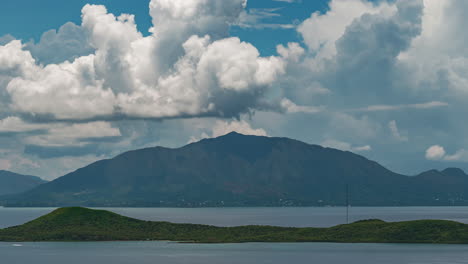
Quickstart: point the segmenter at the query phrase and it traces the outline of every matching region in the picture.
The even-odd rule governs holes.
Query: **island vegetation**
[[[468,244],[468,225],[452,221],[438,220],[425,220],[389,223],[379,220],[368,220],[327,228],[292,228],[284,227],[262,226],[219,227],[206,225],[188,224],[177,224],[166,222],[154,222],[135,219],[123,216],[107,211],[76,207],[58,209],[46,215],[25,224],[4,229],[0,229],[0,241],[18,242],[41,241],[170,241],[193,243],[232,243],[255,242],[328,242],[351,243],[429,243],[452,244]]]

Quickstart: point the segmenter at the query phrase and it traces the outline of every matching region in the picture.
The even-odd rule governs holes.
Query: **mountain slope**
[[[3,199],[3,204],[19,206],[208,206],[269,206],[292,205],[343,205],[345,201],[345,185],[349,185],[352,205],[437,205],[463,203],[468,194],[462,186],[468,186],[468,176],[462,172],[455,170],[440,172],[434,176],[427,174],[411,177],[397,174],[368,159],[352,153],[305,143],[291,139],[248,136],[234,133],[213,139],[207,139],[176,149],[158,147],[127,152],[112,159],[99,161],[49,183],[40,186],[22,195]],[[437,181],[444,181],[448,174],[452,180],[446,184],[436,184]]]
[[[439,201],[446,201],[446,204],[451,205],[462,203],[467,204],[468,203],[464,200],[468,198],[467,192],[468,186],[468,175],[463,170],[456,168],[448,168],[442,171],[432,170],[422,173],[411,179],[414,181],[413,185],[424,184],[425,192],[431,194],[434,200]]]
[[[32,176],[22,175],[7,171],[0,170],[0,195],[4,195],[20,193],[30,190],[46,182],[38,177]]]

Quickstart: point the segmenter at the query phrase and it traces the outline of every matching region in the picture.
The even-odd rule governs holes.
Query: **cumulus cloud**
[[[426,150],[426,159],[431,160],[445,161],[454,162],[468,162],[468,151],[464,149],[461,149],[457,151],[453,154],[448,154],[445,150],[445,148],[439,145],[435,145],[433,146],[432,146]]]
[[[384,101],[394,99],[400,88],[391,86],[395,83],[395,67],[398,55],[403,51],[407,50],[411,43],[412,39],[420,33],[420,22],[423,5],[418,1],[397,1],[393,7],[394,11],[389,13],[367,14],[355,20],[349,25],[341,38],[336,41],[336,55],[324,74],[324,80],[325,86],[332,86],[334,91],[340,92],[340,97],[358,95],[353,104],[365,101]]]
[[[247,4],[246,0],[219,1],[213,0],[152,0],[150,3],[150,13],[153,19],[153,27],[151,30],[156,38],[154,45],[155,52],[153,55],[157,56],[155,63],[159,73],[169,69],[176,62],[178,57],[183,55],[183,49],[181,45],[192,36],[210,36],[212,40],[219,40],[228,37],[230,25],[235,23],[244,10]]]
[[[393,11],[394,7],[384,2],[380,4],[376,5],[370,2],[358,0],[332,0],[329,4],[329,11],[323,14],[317,11],[312,14],[310,18],[306,20],[298,27],[298,31],[304,39],[304,41],[308,48],[316,52],[318,57],[323,58],[330,58],[336,54],[336,43],[344,34],[347,28],[354,20],[359,18],[365,14],[376,14],[380,13],[386,16]]]
[[[59,30],[50,30],[42,34],[40,41],[38,43],[30,42],[26,44],[25,49],[30,51],[33,57],[36,59],[37,63],[43,64],[60,63],[68,60],[71,61],[79,57],[91,54],[95,51],[91,45],[90,45],[87,33],[84,28],[76,25],[74,23],[68,22],[59,28]]]
[[[411,82],[411,88],[418,91],[425,90],[429,90],[433,92],[448,90],[456,94],[461,93],[466,94],[467,90],[468,76],[466,75],[468,50],[464,44],[468,36],[463,29],[463,25],[467,22],[465,12],[468,7],[466,1],[457,1],[443,0],[439,1],[429,0],[424,0],[424,14],[422,22],[422,32],[412,43],[410,49],[399,56],[400,60],[400,66],[408,73],[408,78]]]
[[[305,52],[304,48],[299,45],[301,44],[293,42],[289,42],[286,47],[282,45],[281,44],[277,46],[277,52],[284,58],[293,62],[298,62]]]
[[[58,30],[45,33],[38,45],[23,46],[18,40],[0,47],[0,54],[17,53],[21,59],[10,59],[0,65],[9,69],[4,78],[10,109],[34,117],[63,120],[86,120],[126,118],[147,118],[162,119],[182,117],[209,116],[231,117],[254,110],[266,109],[272,103],[265,103],[269,89],[282,77],[289,63],[298,63],[306,51],[297,43],[289,43],[287,47],[279,45],[277,49],[279,56],[261,57],[255,47],[238,39],[228,37],[230,25],[235,24],[245,11],[246,1],[177,0],[173,1],[150,1],[150,11],[153,21],[152,35],[145,37],[137,30],[134,17],[126,14],[118,16],[108,13],[104,6],[87,5],[82,9],[83,16],[81,27],[68,23]],[[413,35],[418,27],[404,22],[412,17],[405,13],[415,9],[412,4],[404,4],[400,1],[395,5],[384,2],[376,4],[357,0],[349,1],[335,0],[330,3],[330,11],[323,14],[315,13],[298,28],[309,49],[309,54],[317,54],[314,60],[336,58],[337,65],[348,65],[347,54],[356,54],[345,48],[357,39],[350,34],[368,34],[368,23],[385,29],[384,25],[393,23],[404,37]],[[85,50],[77,53],[93,53],[76,57],[73,61],[56,62],[64,59],[55,59],[54,63],[41,66],[35,58],[42,52],[53,50],[66,39],[70,41],[63,43],[65,53],[81,45]],[[319,107],[300,106],[287,99],[282,99],[276,110],[286,112],[319,112]],[[333,84],[317,76],[314,87],[321,87],[320,91],[331,91]],[[374,52],[370,47],[374,47],[376,54],[381,47],[380,43],[367,43],[356,46],[359,50],[365,46],[367,51]],[[370,106],[368,111],[399,108],[403,106]],[[395,47],[403,50],[405,45],[396,42]],[[363,61],[376,57],[364,54]],[[347,71],[360,67],[353,63]],[[333,69],[343,76],[346,71]],[[356,84],[335,84],[340,87]],[[27,66],[27,70],[17,71]],[[49,104],[50,99],[57,103]]]
[[[446,154],[445,150],[442,146],[438,145],[433,145],[426,150],[426,159],[433,160],[439,160],[443,159]]]
[[[301,88],[311,83],[316,83],[325,90],[331,92],[327,95],[329,104],[337,108],[352,108],[359,109],[363,105],[373,106],[369,110],[385,108],[389,109],[400,108],[404,104],[401,99],[402,89],[405,85],[399,76],[398,59],[399,54],[409,49],[412,40],[420,34],[421,30],[422,2],[417,0],[388,2],[384,1],[373,2],[362,0],[334,0],[329,2],[329,10],[323,13],[316,12],[309,18],[299,25],[297,30],[303,38],[303,42],[307,47],[307,51],[297,65],[293,65],[287,68],[288,82],[284,85]],[[287,96],[295,101],[301,98],[308,98],[308,92],[304,89],[302,93],[285,91],[296,96]]]
[[[82,120],[128,118],[150,118],[159,119],[198,116],[214,116],[231,117],[263,107],[262,99],[268,89],[284,71],[286,59],[282,57],[262,57],[254,46],[237,38],[228,38],[229,24],[234,23],[246,6],[245,0],[228,1],[202,0],[151,1],[150,7],[154,25],[152,35],[145,37],[137,30],[133,15],[125,14],[118,16],[108,13],[104,6],[86,5],[82,11],[83,22],[80,28],[68,23],[57,32],[46,33],[38,46],[30,45],[29,50],[19,40],[0,47],[0,73],[4,72],[6,89],[12,111],[38,117],[61,120]],[[95,50],[92,54],[80,56],[72,61],[40,65],[32,53],[40,54],[53,48],[70,35],[80,39],[64,44],[70,49],[81,44],[80,40],[87,39],[89,46],[84,48]],[[58,55],[61,59],[53,59],[58,62],[67,56]],[[84,30],[86,38],[80,35]]]
[[[12,78],[7,85],[6,90],[12,102],[10,108],[14,111],[36,115],[51,115],[58,119],[89,118],[96,116],[101,116],[111,114],[114,107],[112,103],[115,97],[110,89],[104,89],[101,81],[90,80],[89,76],[95,74],[95,69],[92,63],[94,56],[81,57],[73,62],[65,62],[61,64],[51,64],[44,67],[36,64],[29,51],[24,50],[20,41],[14,41],[4,46],[0,46],[0,73],[3,67],[5,72],[17,72],[13,75],[22,76]]]
[[[447,99],[458,100],[460,94],[466,94],[468,81],[466,64],[468,52],[464,43],[468,36],[462,29],[467,19],[462,10],[466,10],[468,6],[464,1],[436,0],[384,1],[373,2],[362,0],[334,0],[329,2],[329,10],[323,13],[317,12],[299,26],[298,30],[309,50],[304,61],[304,69],[299,71],[298,75],[308,72],[311,79],[320,82],[322,86],[333,92],[337,103],[347,98],[353,98],[348,105],[369,105],[369,107],[355,107],[361,111],[389,111],[415,109],[431,109],[448,105]],[[426,103],[415,104],[410,101],[418,100],[427,99]]]

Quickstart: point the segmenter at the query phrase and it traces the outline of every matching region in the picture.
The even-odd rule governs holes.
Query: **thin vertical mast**
[[[346,186],[346,224],[349,224],[349,187],[347,183]]]

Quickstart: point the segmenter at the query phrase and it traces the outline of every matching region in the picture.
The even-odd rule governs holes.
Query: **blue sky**
[[[89,3],[106,5],[109,11],[117,14],[124,13],[135,14],[140,30],[147,31],[151,24],[151,19],[148,13],[148,0],[142,0],[127,1],[123,0],[101,0],[97,1],[75,0],[68,1],[54,0],[49,0],[39,1],[29,0],[21,3],[28,8],[19,8],[18,1],[10,0],[5,0],[1,2],[0,19],[0,35],[13,34],[15,37],[27,40],[31,38],[38,40],[43,32],[53,29],[57,29],[67,22],[72,22],[76,24],[81,24],[81,9],[84,5]]]
[[[429,0],[325,0],[311,1],[249,0],[246,7],[243,0],[87,0],[24,0],[20,9],[16,0],[3,0],[0,4],[0,168],[52,179],[97,160],[114,156],[124,151],[157,145],[176,147],[207,137],[215,137],[233,130],[248,134],[289,137],[308,142],[355,152],[378,162],[397,172],[413,174],[434,168],[459,167],[468,170],[468,125],[464,122],[468,92],[468,52],[464,27],[468,2]],[[120,14],[134,14],[134,18]]]
[[[81,8],[86,4],[95,4],[104,5],[108,8],[109,12],[116,14],[127,13],[135,15],[138,28],[143,34],[148,34],[148,29],[152,26],[151,19],[148,8],[148,0],[136,0],[132,1],[122,0],[73,0],[69,1],[53,0],[36,1],[30,0],[23,2],[27,9],[18,8],[18,2],[14,0],[4,0],[1,5],[0,14],[0,35],[12,34],[17,38],[25,40],[33,39],[38,41],[43,33],[51,29],[57,29],[67,22],[72,22],[76,24],[81,24]],[[309,17],[311,13],[316,11],[323,12],[328,9],[328,3],[326,0],[314,1],[304,1],[292,3],[266,0],[249,0],[247,10],[256,9],[278,9],[273,12],[279,15],[265,20],[268,23],[275,23],[288,24],[299,23]],[[245,29],[237,27],[233,27],[230,32],[234,36],[238,36],[244,40],[253,43],[259,49],[262,54],[269,55],[274,54],[277,43],[286,43],[290,41],[296,41],[301,37],[292,29],[283,30],[271,29],[258,30],[254,29]],[[275,38],[277,41],[270,41]]]

